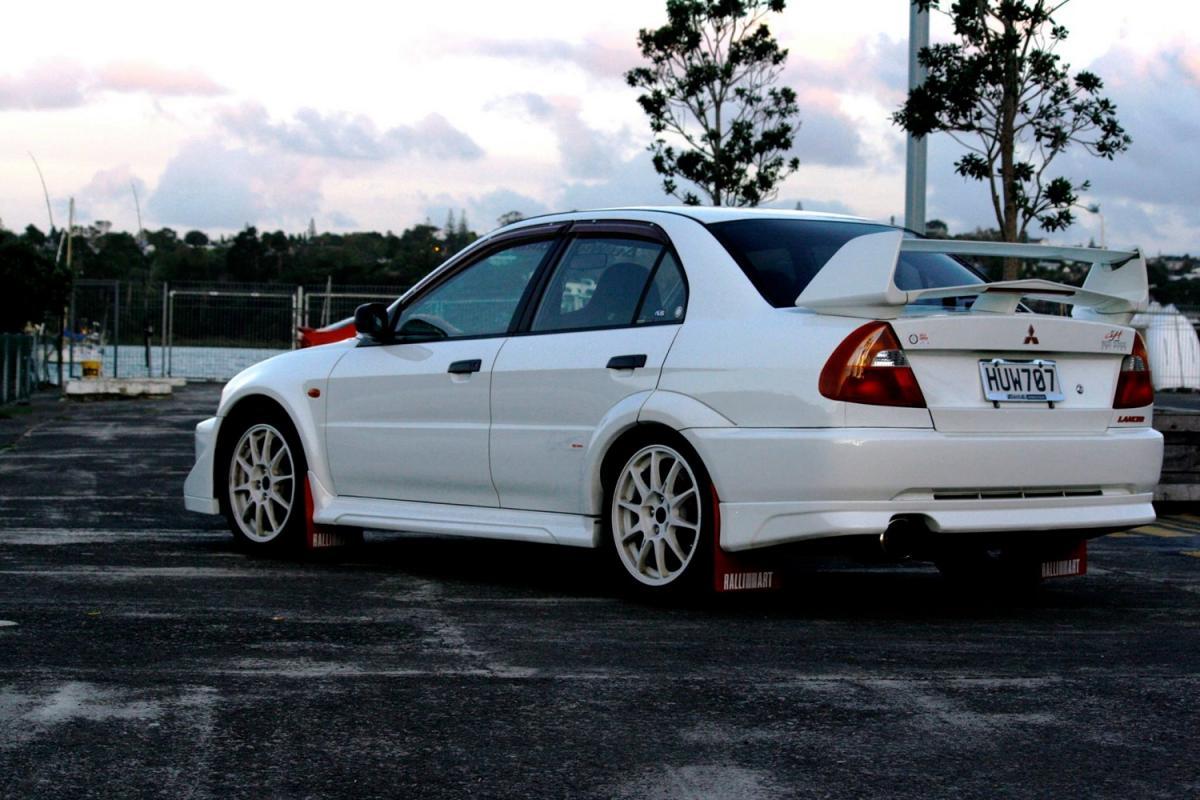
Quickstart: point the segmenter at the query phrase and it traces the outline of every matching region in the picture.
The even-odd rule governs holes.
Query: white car
[[[184,484],[187,509],[228,516],[236,539],[255,548],[334,541],[341,531],[370,529],[518,540],[609,550],[634,586],[663,591],[713,582],[719,590],[776,586],[770,548],[817,539],[871,537],[895,555],[926,558],[958,573],[1012,570],[1044,577],[1085,571],[1082,541],[1103,533],[1150,522],[1164,445],[1151,426],[1153,395],[1145,350],[1128,320],[1147,300],[1146,265],[1138,253],[920,239],[893,227],[855,218],[796,212],[688,207],[573,212],[524,221],[486,235],[431,274],[391,306],[363,305],[356,315],[357,339],[280,355],[241,372],[225,387],[216,416],[196,426],[196,464]],[[1039,279],[988,284],[960,258],[968,255],[1091,262],[1082,289]],[[1024,299],[1071,304],[1073,317],[1030,313]]]

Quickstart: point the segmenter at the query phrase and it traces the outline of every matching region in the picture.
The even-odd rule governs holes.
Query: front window
[[[427,340],[506,335],[530,279],[552,247],[551,239],[512,246],[493,253],[455,275],[428,292],[403,310],[397,322],[397,334],[403,340]]]
[[[843,245],[857,237],[897,229],[883,224],[819,220],[779,219],[752,219],[709,224],[708,228],[736,261],[767,302],[778,308],[791,307],[813,278]],[[983,279],[957,258],[942,254],[902,253],[895,274],[896,287],[906,291],[981,283]]]

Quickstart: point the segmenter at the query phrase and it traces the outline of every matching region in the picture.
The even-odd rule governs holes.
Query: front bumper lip
[[[220,514],[219,503],[215,496],[213,479],[215,452],[220,419],[213,416],[197,424],[195,431],[195,462],[184,483],[183,491],[185,508],[190,511],[208,514]]]

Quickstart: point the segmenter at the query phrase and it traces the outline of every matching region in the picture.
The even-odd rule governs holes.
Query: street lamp
[[[1100,235],[1100,247],[1106,250],[1105,221],[1098,204],[1091,204],[1084,207],[1087,212],[1097,215],[1099,217],[1101,230]]]
[[[921,235],[925,234],[927,137],[916,138],[909,131],[907,138],[905,200],[905,226]],[[923,83],[927,77],[925,68],[919,63],[919,51],[929,46],[929,10],[920,10],[915,2],[910,7],[908,86],[910,91]]]

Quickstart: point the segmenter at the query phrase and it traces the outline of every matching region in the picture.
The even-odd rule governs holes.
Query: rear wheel
[[[225,486],[222,504],[234,536],[243,545],[256,550],[276,549],[296,545],[302,540],[305,525],[303,483],[307,474],[306,462],[293,426],[280,414],[269,414],[241,421],[225,454]]]
[[[699,588],[711,572],[712,521],[709,511],[710,483],[697,456],[682,444],[659,442],[639,447],[629,454],[606,488],[606,523],[612,548],[625,576],[634,588],[656,594]]]

